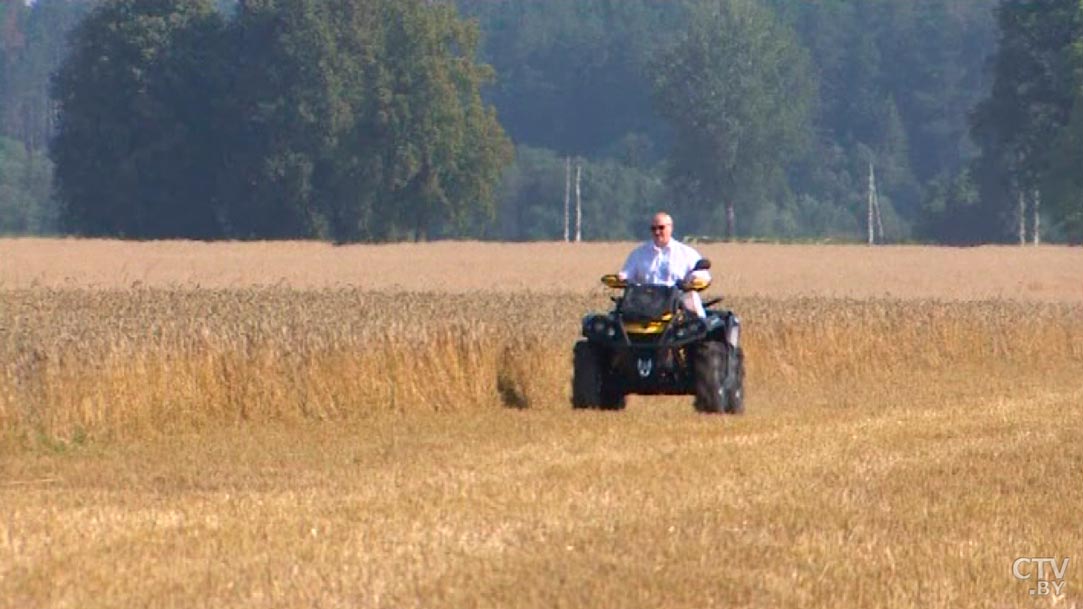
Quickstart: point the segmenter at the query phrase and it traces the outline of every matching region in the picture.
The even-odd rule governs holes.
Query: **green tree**
[[[918,232],[925,238],[942,243],[977,243],[987,239],[988,224],[981,217],[986,214],[980,203],[980,194],[969,170],[964,169],[952,177],[944,174],[927,185]]]
[[[222,102],[222,126],[226,151],[219,189],[226,204],[222,216],[226,234],[236,238],[304,238],[324,236],[329,229],[316,196],[316,167],[326,160],[337,137],[354,108],[342,106],[343,92],[333,26],[333,6],[328,2],[309,2],[305,0],[246,0],[228,30],[230,87]]]
[[[1076,101],[1069,123],[1059,135],[1054,147],[1055,154],[1049,171],[1045,177],[1043,191],[1051,204],[1050,208],[1058,217],[1066,234],[1073,242],[1083,244],[1083,93]]]
[[[668,180],[696,225],[705,226],[715,221],[717,210],[725,209],[725,232],[730,238],[736,233],[735,218],[739,198],[745,198],[742,208],[751,212],[755,202],[767,200],[762,188],[778,181],[779,169],[807,142],[809,122],[815,91],[807,56],[798,44],[792,31],[777,21],[770,10],[751,0],[710,0],[697,5],[686,32],[677,43],[660,54],[652,68],[657,111],[671,122],[675,133],[669,161]]]
[[[554,240],[562,238],[563,227],[562,204],[565,185],[565,161],[549,149],[520,146],[516,149],[515,160],[503,175],[498,191],[497,235],[500,239],[513,241]]]
[[[510,146],[491,108],[481,101],[480,88],[492,71],[475,60],[479,35],[475,25],[460,19],[451,5],[420,0],[247,0],[237,5],[228,25],[213,0],[110,0],[96,9],[76,31],[74,52],[56,80],[62,123],[53,150],[66,221],[81,233],[136,237],[333,238],[339,241],[452,233],[493,217],[493,188],[510,155]]]
[[[239,237],[326,237],[341,241],[411,237],[421,239],[442,230],[453,232],[475,218],[492,218],[492,190],[511,151],[492,109],[481,102],[480,88],[492,72],[476,61],[478,34],[475,26],[460,19],[450,5],[413,0],[339,0],[319,4],[300,0],[251,0],[242,4],[231,33],[236,61],[226,129],[231,148],[224,190],[230,203],[226,216],[229,234]]]
[[[997,237],[1006,237],[1015,220],[1015,200],[1019,192],[1030,194],[1043,185],[1054,163],[1054,143],[1070,119],[1076,94],[1072,63],[1073,49],[1083,31],[1083,21],[1078,0],[1054,0],[1038,3],[1022,0],[1003,0],[998,10],[1000,43],[993,62],[995,79],[990,97],[976,109],[973,119],[973,132],[983,151],[975,171],[987,212],[999,221],[992,229]]]
[[[969,138],[968,113],[989,89],[984,63],[995,42],[994,0],[900,2],[880,0],[805,3],[771,0],[808,48],[820,82],[818,111],[815,120],[818,137],[809,157],[796,164],[790,176],[794,189],[854,215],[852,224],[864,231],[865,187],[870,160],[875,164],[882,205],[889,198],[899,221],[894,230],[886,225],[887,231],[905,239],[910,224],[927,225],[921,218],[924,188],[958,173],[977,154]]]
[[[1051,208],[1060,218],[1067,236],[1077,243],[1083,243],[1083,35],[1077,35],[1067,52],[1074,94],[1073,108],[1067,124],[1060,132],[1054,145],[1048,173],[1045,177],[1043,190],[1052,204]],[[1079,0],[1076,14],[1077,23],[1083,24],[1083,0]]]
[[[382,177],[381,201],[373,232],[379,237],[393,236],[404,229],[416,239],[423,239],[442,226],[460,227],[470,219],[493,216],[493,188],[511,155],[511,146],[497,120],[494,110],[483,103],[479,89],[494,76],[487,65],[475,63],[480,36],[476,24],[460,19],[453,5],[415,0],[383,0],[382,41],[373,84],[375,141],[382,154],[379,160]]]
[[[573,181],[576,164],[581,167],[582,239],[587,240],[615,240],[644,239],[646,235],[646,222],[652,213],[665,204],[663,183],[656,172],[633,167],[614,159],[598,159],[576,159],[571,166]],[[565,185],[566,158],[558,156],[551,150],[518,146],[515,161],[504,175],[499,192],[500,205],[495,231],[487,236],[516,241],[539,240],[558,240],[563,238],[563,200]],[[574,234],[574,202],[573,198],[570,227]],[[685,232],[693,232],[690,226],[679,229]]]
[[[73,32],[71,54],[56,77],[55,96],[60,108],[58,132],[50,152],[56,164],[55,178],[62,205],[62,220],[69,229],[83,234],[151,238],[179,236],[209,238],[219,236],[214,179],[220,165],[216,134],[209,119],[220,88],[217,46],[223,23],[209,0],[111,0],[98,5]]]
[[[645,134],[660,143],[665,134],[651,109],[651,91],[644,71],[654,50],[683,27],[687,2],[658,2],[654,0],[518,0],[498,3],[490,0],[458,0],[458,4],[465,14],[476,17],[485,36],[483,58],[492,64],[500,78],[486,91],[486,97],[498,108],[502,123],[517,143],[552,149],[558,153],[596,157],[630,133]]]
[[[49,90],[50,79],[66,56],[67,47],[66,40],[70,31],[86,14],[88,3],[71,0],[37,0],[32,4],[18,11],[22,44],[11,56],[11,65],[3,86],[4,108],[4,131],[23,142],[31,155],[46,150],[49,141],[55,133],[55,111]]]
[[[0,177],[3,193],[0,203],[0,230],[9,233],[38,233],[56,231],[56,207],[52,192],[52,165],[46,155],[46,147],[55,130],[55,108],[49,94],[50,78],[66,54],[65,36],[86,11],[87,3],[74,0],[38,0],[32,3],[13,0],[0,5],[0,132],[5,138],[0,148]],[[13,147],[16,141],[22,149],[17,151]]]
[[[56,207],[51,195],[51,164],[42,152],[29,153],[24,143],[0,136],[0,234],[37,234],[53,232],[56,228]]]
[[[13,88],[11,82],[13,67],[21,50],[25,45],[25,38],[22,31],[22,27],[28,7],[20,0],[0,0],[0,126],[5,134],[9,132],[7,117],[11,114],[11,104],[10,99]]]

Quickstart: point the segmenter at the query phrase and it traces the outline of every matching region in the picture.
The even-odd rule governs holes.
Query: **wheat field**
[[[596,277],[618,265],[631,244],[499,244],[447,243],[341,247],[304,243],[214,244],[0,239],[0,607],[1078,607],[1083,599],[1083,536],[1078,515],[1083,496],[1083,250],[1068,248],[869,248],[848,246],[704,245],[700,250],[715,261],[716,289],[744,320],[750,412],[741,417],[699,415],[685,398],[633,398],[624,412],[579,412],[569,407],[570,351],[582,313],[609,305]],[[1038,597],[1011,572],[1015,558],[1070,557],[1060,596]]]
[[[231,289],[253,286],[286,286],[301,289],[349,287],[371,291],[510,292],[596,292],[598,276],[616,270],[635,243],[438,243],[336,246],[314,242],[260,243],[125,242],[65,239],[0,239],[0,290],[33,287],[111,289],[137,287],[193,287]],[[873,248],[857,245],[790,245],[713,243],[696,247],[713,261],[723,293],[742,296],[977,300],[1002,299],[1048,302],[1083,303],[1083,248],[1047,246],[1026,248],[999,246],[960,248],[901,246]]]

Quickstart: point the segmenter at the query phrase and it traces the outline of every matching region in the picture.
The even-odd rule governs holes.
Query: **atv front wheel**
[[[743,414],[745,409],[744,404],[744,358],[742,349],[738,347],[734,350],[727,349],[727,377],[724,383],[727,406],[725,412],[732,414]]]
[[[610,410],[619,410],[625,407],[625,396],[603,365],[603,358],[597,347],[587,341],[580,341],[574,346],[573,357],[572,405],[575,408],[598,408]]]
[[[696,411],[714,413],[740,414],[744,412],[743,377],[743,353],[740,348],[730,351],[726,343],[709,341],[697,345],[694,356],[695,404]]]

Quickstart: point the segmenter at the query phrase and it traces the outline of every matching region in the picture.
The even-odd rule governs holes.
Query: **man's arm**
[[[640,268],[639,257],[640,247],[636,247],[628,256],[621,270],[618,275],[621,279],[626,281],[637,282],[639,277],[643,274]]]
[[[686,251],[689,258],[689,272],[686,280],[697,279],[708,282],[712,279],[709,271],[705,270],[692,271],[696,263],[703,258],[694,248],[686,245]],[[704,308],[702,300],[698,292],[685,293],[685,307],[694,312],[698,317],[702,318],[706,316],[706,312]]]
[[[687,280],[693,278],[700,279],[706,281],[711,281],[712,277],[709,271],[706,270],[692,271],[696,263],[703,258],[697,250],[689,246],[685,245],[688,262],[689,276],[684,278]]]

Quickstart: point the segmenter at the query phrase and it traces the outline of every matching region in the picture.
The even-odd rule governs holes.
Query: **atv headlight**
[[[616,329],[613,325],[609,325],[606,330],[606,336],[610,338],[615,338],[616,334]]]
[[[599,335],[604,333],[608,325],[604,318],[596,318],[592,323],[591,328],[592,332]]]

